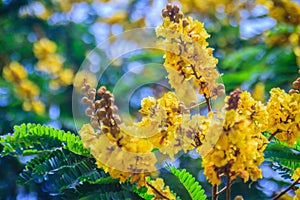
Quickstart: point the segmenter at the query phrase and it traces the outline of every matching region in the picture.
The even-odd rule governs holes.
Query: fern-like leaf
[[[83,144],[81,138],[73,133],[55,129],[48,126],[43,126],[39,124],[23,124],[19,126],[14,126],[14,130],[13,134],[8,134],[0,137],[0,142],[3,146],[3,149],[1,153],[2,156],[11,155],[29,155],[43,153],[47,152],[51,152],[61,148],[66,149],[76,154],[91,157],[91,155],[87,149],[83,147]]]
[[[300,153],[297,149],[290,147],[286,144],[275,139],[273,139],[273,143],[269,144],[264,152],[265,158],[267,160],[271,161],[273,166],[271,167],[276,171],[284,178],[290,178],[296,168],[300,167]]]
[[[185,169],[181,170],[177,169],[174,167],[167,167],[171,172],[171,173],[177,177],[184,186],[188,192],[190,196],[193,200],[204,200],[207,198],[205,194],[204,195],[204,191],[198,181],[188,172]]]
[[[152,200],[154,196],[155,195],[151,195],[147,193],[147,188],[145,187],[138,188],[134,185],[133,187],[132,185],[132,191],[139,195],[141,197],[146,200]]]

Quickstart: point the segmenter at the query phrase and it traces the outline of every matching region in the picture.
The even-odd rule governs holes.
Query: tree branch
[[[299,183],[300,179],[299,177],[298,179],[287,188],[283,191],[273,198],[273,200],[277,200],[286,193],[290,190],[297,184]]]
[[[163,194],[152,185],[148,182],[146,184],[157,193],[157,194],[165,199],[170,200],[170,198],[169,198]]]

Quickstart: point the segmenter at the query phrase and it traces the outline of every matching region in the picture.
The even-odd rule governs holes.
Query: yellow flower
[[[62,85],[70,85],[73,81],[73,75],[74,77],[73,70],[71,69],[65,69],[59,72],[59,79]]]
[[[172,6],[173,12],[167,12],[168,8],[163,9],[163,13],[164,19],[163,24],[156,28],[156,36],[165,38],[161,41],[165,46],[165,59],[164,66],[169,74],[168,76],[170,84],[175,90],[176,95],[183,101],[190,104],[189,98],[193,99],[194,95],[182,95],[182,91],[195,90],[194,85],[197,84],[199,88],[199,93],[204,95],[207,98],[213,97],[218,95],[217,90],[218,83],[215,81],[221,76],[216,69],[217,59],[213,57],[211,48],[207,48],[208,44],[206,40],[209,36],[204,27],[203,23],[192,19],[191,17],[185,18],[177,6]],[[192,80],[193,83],[185,84],[182,82]],[[172,70],[178,72],[175,74]],[[176,13],[178,14],[171,14]]]
[[[44,59],[50,54],[54,53],[56,51],[57,47],[55,43],[46,38],[43,38],[41,39],[35,43],[34,44],[33,51],[35,55],[38,59]]]
[[[49,54],[44,58],[38,61],[37,65],[36,66],[38,70],[46,72],[50,74],[56,74],[60,71],[61,71],[63,63],[62,58],[60,55],[53,53],[54,54]]]
[[[43,102],[39,100],[29,101],[31,100],[26,100],[24,101],[22,106],[24,111],[30,111],[32,110],[39,115],[42,115],[45,111],[45,106]]]
[[[15,89],[17,94],[22,98],[25,99],[33,99],[39,95],[40,91],[39,87],[34,83],[31,81],[27,79],[24,79],[17,85]]]
[[[300,177],[300,168],[297,168],[294,172],[292,176],[292,179],[295,181],[299,179]]]
[[[32,102],[32,107],[33,111],[39,115],[43,114],[45,111],[45,106],[43,102],[39,100],[35,101]]]
[[[268,125],[268,129],[272,134],[276,133],[275,137],[281,141],[285,142],[289,145],[292,146],[299,137],[300,135],[300,129],[299,125],[300,121],[300,94],[296,93],[291,94],[285,93],[285,91],[278,88],[273,88],[270,92],[271,96],[267,104],[267,111],[269,115]]]
[[[204,168],[204,173],[208,180],[213,184],[221,184],[221,174],[228,176],[233,180],[239,176],[246,182],[250,178],[253,180],[263,177],[261,171],[258,167],[264,160],[263,152],[266,146],[267,140],[261,133],[260,129],[255,126],[253,121],[250,116],[253,111],[249,110],[249,106],[255,109],[252,105],[250,97],[249,93],[242,92],[240,95],[237,108],[228,110],[224,110],[224,119],[212,119],[211,126],[208,134],[206,134],[203,146],[207,149],[208,146],[212,146],[211,149],[203,154],[203,149],[197,149],[203,156],[203,160],[202,164]],[[244,107],[240,107],[241,102],[246,103],[248,100],[248,104]],[[218,140],[212,139],[213,135],[218,135]]]
[[[146,115],[152,114],[151,113],[151,109],[154,105],[155,107],[156,101],[153,97],[149,97],[147,98],[142,99],[140,113]]]
[[[3,76],[7,81],[12,82],[18,83],[19,82],[22,80],[27,78],[27,73],[24,67],[19,63],[14,61],[9,64],[9,66],[5,66],[3,69]]]
[[[170,199],[175,200],[175,196],[171,193],[169,186],[165,186],[163,179],[159,178],[155,179],[157,180],[151,180],[149,183],[149,185],[146,185],[147,189],[147,193],[155,196],[152,199],[152,200],[165,199],[166,197]],[[164,197],[160,196],[161,193],[162,195],[163,193]],[[160,194],[157,193],[158,190]],[[155,191],[154,189],[155,187]],[[152,186],[149,186],[150,185]]]

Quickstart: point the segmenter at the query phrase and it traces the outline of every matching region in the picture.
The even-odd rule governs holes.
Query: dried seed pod
[[[173,7],[171,3],[169,3],[166,5],[166,9],[170,12],[172,11]]]
[[[116,124],[121,124],[122,120],[121,122],[121,119],[119,115],[115,115],[113,116]]]
[[[299,91],[295,89],[290,89],[289,92],[289,94],[299,93]]]
[[[238,105],[238,102],[240,98],[240,94],[242,93],[242,90],[238,88],[239,89],[237,89],[230,93],[230,94],[229,98],[227,102],[228,106],[227,106],[226,110],[237,109]]]
[[[94,103],[92,100],[88,99],[89,100],[85,103],[90,107],[93,107]]]
[[[217,91],[217,96],[221,97],[224,96],[225,96],[225,90],[223,89],[221,89]]]
[[[97,109],[101,108],[101,100],[97,100],[96,102],[95,100],[95,109]]]
[[[102,132],[106,134],[107,133],[109,133],[109,128],[105,127],[104,127],[100,130],[102,130]]]
[[[91,126],[95,129],[99,129],[100,127],[100,125],[98,121],[96,120],[91,120]]]
[[[83,98],[82,96],[81,102],[85,104],[87,104],[88,98],[84,96]]]
[[[218,84],[217,89],[220,90],[225,89],[225,88],[224,84]]]
[[[300,89],[300,78],[298,78],[292,83],[292,87],[298,89]]]
[[[173,6],[173,11],[175,14],[179,12],[180,10],[180,8],[176,5]]]
[[[162,11],[162,17],[164,18],[169,16],[169,11],[164,8]]]
[[[91,116],[93,113],[92,109],[91,108],[87,108],[85,112],[86,117],[87,116]]]
[[[102,96],[106,91],[106,87],[105,86],[101,86],[98,90],[98,92],[97,90],[98,95]]]
[[[96,93],[90,91],[87,96],[89,100],[90,99],[92,101],[96,100],[95,99],[95,97]]]
[[[118,111],[118,107],[114,105],[112,106],[111,107],[111,108],[114,113]]]
[[[182,19],[184,15],[183,14],[180,10],[175,16],[175,18],[180,19]]]
[[[97,110],[96,114],[97,114],[99,120],[102,120],[106,118],[106,110],[104,108],[100,108],[102,109]]]

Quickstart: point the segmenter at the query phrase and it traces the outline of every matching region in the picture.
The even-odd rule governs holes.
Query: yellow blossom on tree
[[[56,52],[57,47],[55,43],[46,38],[43,38],[38,41],[34,43],[33,51],[35,55],[38,59],[45,59],[48,55]]]
[[[270,92],[271,96],[267,104],[267,111],[269,115],[268,126],[268,131],[281,141],[285,142],[291,146],[293,145],[300,135],[300,129],[299,125],[300,121],[300,94],[296,93],[288,94],[284,90],[277,88],[273,88]]]
[[[16,62],[12,62],[8,65],[10,66],[5,66],[3,69],[3,77],[8,81],[13,83],[14,82],[16,83],[21,81],[22,80],[27,78],[27,73],[25,69],[20,63]]]
[[[149,194],[153,194],[155,197],[152,198],[152,200],[165,199],[175,200],[176,199],[174,195],[171,192],[169,186],[165,186],[163,179],[159,178],[155,179],[157,180],[151,180],[147,186],[147,193]]]

